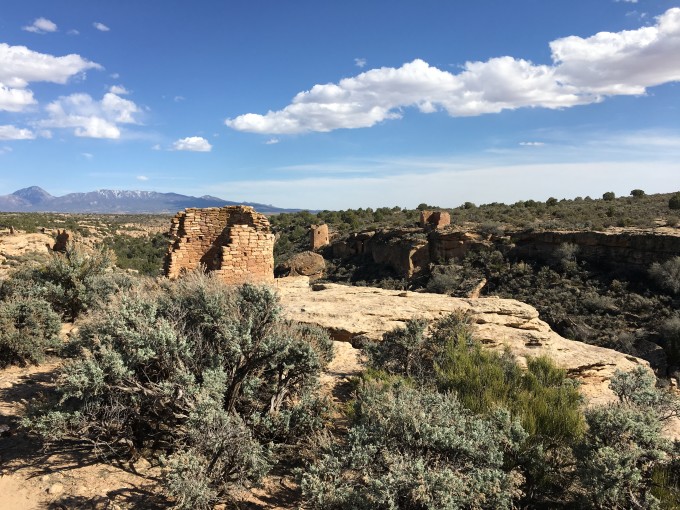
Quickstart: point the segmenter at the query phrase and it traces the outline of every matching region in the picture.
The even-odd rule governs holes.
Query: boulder
[[[320,255],[311,251],[306,251],[295,255],[280,265],[277,269],[277,274],[284,276],[307,276],[311,280],[320,278],[323,274],[325,270],[325,259]]]

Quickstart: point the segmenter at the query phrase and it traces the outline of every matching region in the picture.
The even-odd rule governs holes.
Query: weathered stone
[[[65,230],[61,231],[57,230],[56,238],[52,250],[56,252],[65,252],[67,248],[68,243],[71,237],[70,233]]]
[[[329,232],[327,223],[320,225],[310,225],[310,250],[314,251],[329,244]]]
[[[426,227],[437,229],[450,225],[451,221],[449,212],[444,211],[420,211],[420,226],[425,228]]]
[[[227,206],[220,208],[207,208],[203,209],[191,208],[177,214],[172,220],[170,232],[171,242],[165,259],[165,275],[171,278],[177,278],[182,272],[194,270],[202,265],[209,271],[213,272],[222,280],[230,284],[271,282],[273,278],[273,249],[275,238],[270,229],[270,224],[266,217],[247,206]]]
[[[663,262],[680,254],[680,236],[675,233],[666,233],[647,230],[630,230],[622,231],[613,229],[605,232],[565,231],[533,232],[525,232],[513,234],[512,239],[514,246],[511,254],[520,258],[539,259],[549,259],[554,257],[558,248],[566,243],[578,246],[577,259],[628,270],[646,271],[653,262]]]
[[[49,487],[47,492],[51,495],[56,495],[60,494],[64,492],[64,488],[63,484],[59,483],[54,483]]]
[[[291,319],[321,326],[328,330],[334,339],[355,344],[364,338],[380,340],[384,332],[404,325],[407,320],[415,318],[437,319],[455,311],[464,311],[470,314],[474,323],[477,337],[486,347],[501,350],[507,348],[522,362],[528,357],[547,355],[574,377],[582,382],[581,391],[590,403],[603,403],[615,400],[615,396],[609,388],[609,382],[616,370],[628,371],[637,366],[649,367],[647,361],[608,349],[564,338],[552,331],[548,324],[539,319],[537,309],[515,300],[495,298],[481,298],[475,299],[455,298],[438,294],[408,292],[408,298],[401,297],[402,292],[368,287],[357,287],[326,283],[314,290],[309,287],[308,278],[277,278],[276,283],[284,308]]]
[[[277,269],[277,274],[284,276],[307,276],[312,280],[319,278],[323,275],[326,266],[324,258],[320,255],[311,251],[306,251],[295,255],[280,265]]]

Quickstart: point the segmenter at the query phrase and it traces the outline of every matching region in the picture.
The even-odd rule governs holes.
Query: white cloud
[[[2,83],[0,83],[0,110],[16,112],[24,110],[31,105],[36,104],[36,100],[34,99],[32,91],[24,89],[12,88],[7,87]]]
[[[41,17],[34,20],[34,22],[30,25],[22,27],[22,30],[30,32],[42,34],[50,32],[57,32],[57,25],[48,19]]]
[[[119,139],[121,134],[119,124],[136,124],[135,114],[140,112],[139,107],[133,102],[123,98],[111,92],[107,92],[100,101],[95,101],[89,94],[79,93],[62,97],[51,103],[45,108],[50,117],[38,122],[38,126],[50,128],[74,128],[74,135],[81,137]]]
[[[30,82],[37,82],[41,81],[64,84],[72,77],[82,73],[89,69],[101,69],[101,65],[89,61],[76,54],[58,57],[33,51],[24,46],[11,46],[5,43],[0,43],[0,110],[11,111],[21,111],[36,103],[31,90],[27,88]]]
[[[173,145],[173,149],[179,151],[209,152],[211,151],[212,147],[210,143],[203,137],[194,136],[192,137],[188,137],[175,141]]]
[[[161,148],[160,144],[156,144],[152,146],[151,149],[155,151],[160,151],[161,149]]]
[[[0,125],[0,140],[26,140],[35,138],[35,133],[28,129],[18,128],[12,125]]]
[[[277,138],[270,138],[264,143],[268,145],[278,144],[280,140]]]
[[[544,146],[545,144],[544,142],[530,141],[528,142],[519,142],[519,145],[522,146],[526,146],[535,147]]]
[[[550,43],[554,61],[557,65],[556,77],[577,87],[585,93],[601,95],[620,95],[643,94],[647,87],[680,80],[680,61],[677,56],[680,52],[680,8],[673,8],[657,18],[657,25],[633,30],[614,33],[602,32],[588,38],[573,36],[559,39]]]
[[[357,67],[362,68],[366,66],[367,62],[368,61],[364,58],[355,58],[354,60],[355,64]]]
[[[81,33],[76,29],[70,29],[69,31],[68,29],[67,35],[78,35]]]
[[[173,101],[176,102],[180,102],[185,100],[185,97],[180,95],[176,95],[178,96],[174,96]]]
[[[140,175],[136,177],[137,180],[142,181],[148,181],[149,179],[148,177],[143,175]]]
[[[112,85],[109,90],[112,94],[121,95],[127,95],[130,93],[124,86],[120,85]]]
[[[613,0],[618,3],[618,2],[631,3],[638,3],[638,0]]]
[[[94,155],[90,153],[86,152],[84,152],[80,154],[86,159],[90,160],[94,158]]]
[[[71,54],[64,56],[58,57],[33,51],[24,46],[11,46],[5,43],[0,43],[0,81],[11,87],[22,88],[26,87],[28,82],[43,81],[64,84],[72,77],[89,69],[103,69],[99,64],[89,61],[76,54]]]
[[[93,27],[100,31],[105,32],[111,31],[110,30],[110,28],[102,23],[98,22],[94,22],[93,25]]]
[[[114,79],[116,79],[120,78],[120,74],[118,73],[114,73],[110,74],[110,77]]]
[[[4,146],[0,147],[0,155],[6,154],[10,152],[12,152],[12,148],[8,146]]]
[[[508,56],[490,59],[484,62],[467,62],[458,75],[438,69],[419,59],[395,68],[373,69],[334,84],[315,85],[310,90],[297,94],[284,109],[263,114],[248,113],[225,121],[227,126],[240,131],[274,134],[287,134],[331,131],[336,129],[369,127],[386,120],[401,118],[403,109],[416,106],[423,114],[443,110],[451,116],[473,116],[526,107],[538,107],[556,109],[602,101],[606,96],[641,94],[649,87],[680,80],[680,8],[672,8],[657,18],[656,25],[618,33],[602,32],[588,38],[572,36],[550,42],[552,65],[537,65],[529,61]]]

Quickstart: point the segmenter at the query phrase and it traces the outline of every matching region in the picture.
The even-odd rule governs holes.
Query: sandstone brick
[[[267,282],[273,280],[273,248],[275,240],[266,217],[248,206],[228,206],[221,208],[208,208],[204,209],[190,208],[178,213],[171,221],[170,235],[172,240],[166,255],[165,274],[171,278],[176,278],[183,272],[195,269],[202,264],[226,283],[233,284]]]

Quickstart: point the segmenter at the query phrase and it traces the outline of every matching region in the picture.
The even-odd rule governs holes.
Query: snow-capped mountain
[[[161,193],[153,191],[121,190],[99,190],[83,193],[72,193],[61,196],[54,196],[36,185],[26,188],[20,189],[9,195],[0,196],[0,211],[9,212],[53,212],[76,213],[147,213],[152,214],[173,213],[188,207],[219,207],[227,205],[240,205],[241,203],[224,200],[213,196],[194,197],[175,193]],[[248,205],[263,213],[293,212],[297,209],[284,209],[257,203],[244,202],[243,205]]]

